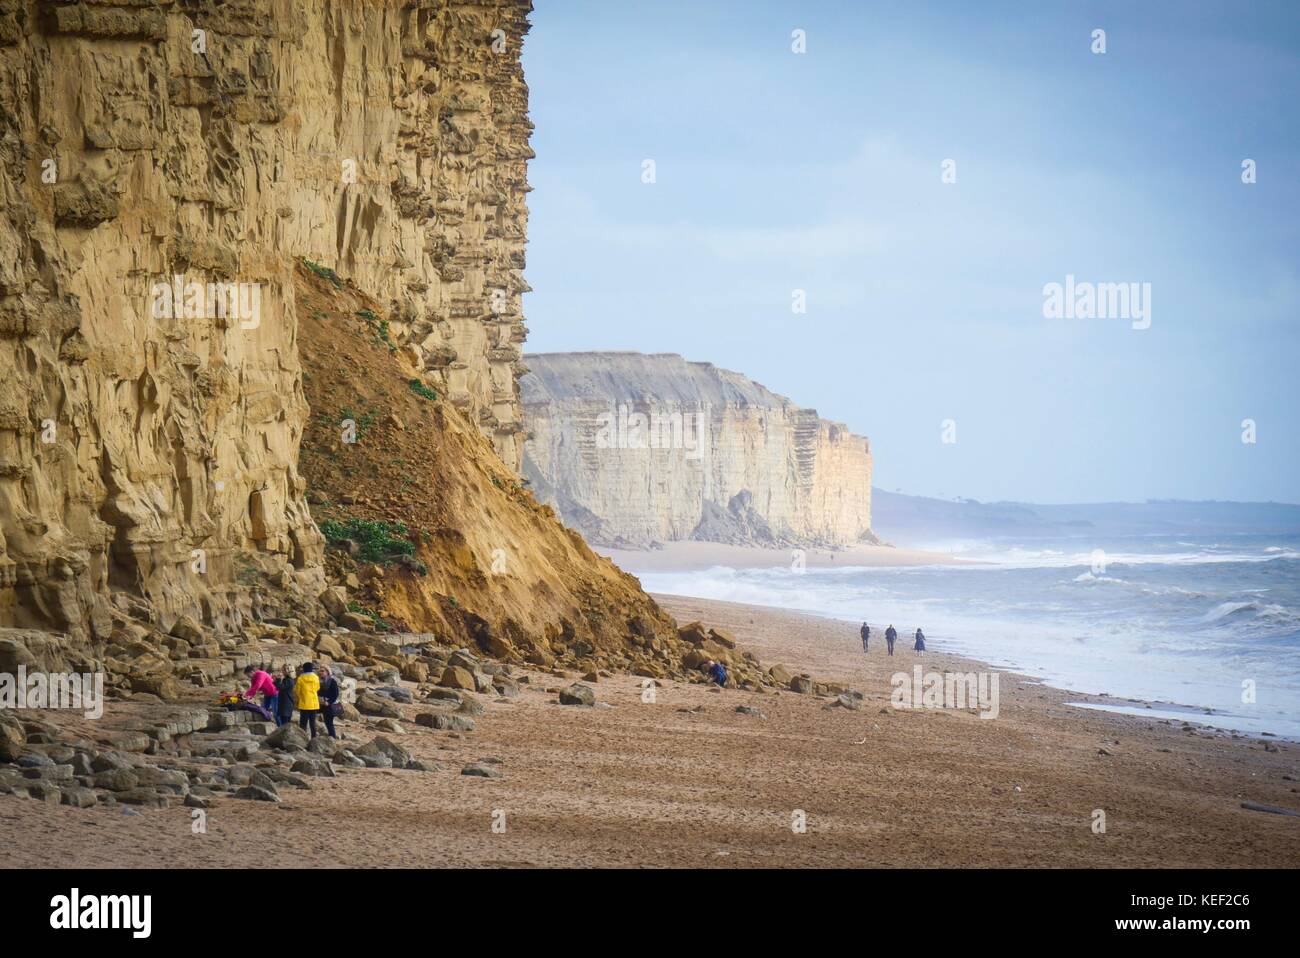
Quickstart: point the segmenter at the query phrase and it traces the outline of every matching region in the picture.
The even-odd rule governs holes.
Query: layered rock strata
[[[520,355],[529,122],[519,53],[531,4],[526,0],[229,0],[87,0],[73,3],[0,1],[0,626],[35,627],[103,638],[111,628],[111,594],[140,597],[166,622],[186,611],[221,629],[235,628],[253,613],[254,578],[312,597],[321,587],[322,540],[307,509],[296,457],[307,414],[298,352],[292,264],[301,257],[354,279],[386,305],[393,346],[491,438],[498,454],[513,468],[520,458],[517,388]]]

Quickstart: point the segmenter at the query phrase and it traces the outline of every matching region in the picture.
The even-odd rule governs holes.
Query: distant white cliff
[[[538,499],[555,507],[564,521],[596,545],[644,548],[659,542],[692,539],[769,546],[815,545],[837,546],[876,539],[871,531],[871,458],[869,441],[739,374],[675,355],[622,352],[528,354],[521,386],[524,426],[530,435],[524,449],[524,471]]]

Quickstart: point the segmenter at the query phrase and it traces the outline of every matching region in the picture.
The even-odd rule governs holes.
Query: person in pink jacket
[[[278,690],[272,677],[268,672],[249,666],[244,669],[244,674],[250,678],[250,687],[244,694],[244,699],[251,700],[260,691],[263,696],[263,707],[269,711],[279,725],[279,711],[277,707]]]

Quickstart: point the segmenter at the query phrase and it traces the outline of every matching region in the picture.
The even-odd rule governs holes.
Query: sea
[[[943,543],[944,550],[970,564],[890,568],[862,567],[798,568],[797,562],[768,568],[715,568],[690,572],[634,571],[648,591],[776,607],[843,620],[853,636],[864,619],[876,630],[892,623],[908,646],[915,628],[923,628],[929,649],[955,652],[1038,677],[1054,687],[1116,698],[1113,710],[1202,723],[1255,735],[1269,734],[1300,741],[1300,536],[1242,534],[1197,536],[1131,535],[1108,539],[997,539]]]

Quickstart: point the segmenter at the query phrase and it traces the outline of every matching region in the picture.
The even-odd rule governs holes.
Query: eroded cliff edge
[[[869,441],[735,372],[669,354],[588,352],[527,355],[528,372],[521,380],[525,424],[531,436],[525,447],[524,472],[540,500],[554,506],[565,522],[599,545],[643,548],[657,542],[692,539],[765,546],[839,546],[876,539],[871,531],[871,455]]]
[[[487,434],[507,466],[520,461],[517,390],[529,124],[519,53],[531,5],[528,0],[351,2],[347,0],[202,0],[51,3],[4,1],[0,10],[0,626],[34,627],[103,638],[112,627],[110,597],[141,597],[165,623],[185,611],[221,630],[236,628],[253,613],[250,575],[310,597],[321,587],[322,540],[308,510],[296,459],[308,412],[301,380],[292,270],[299,257],[336,268],[380,299],[402,356]]]

